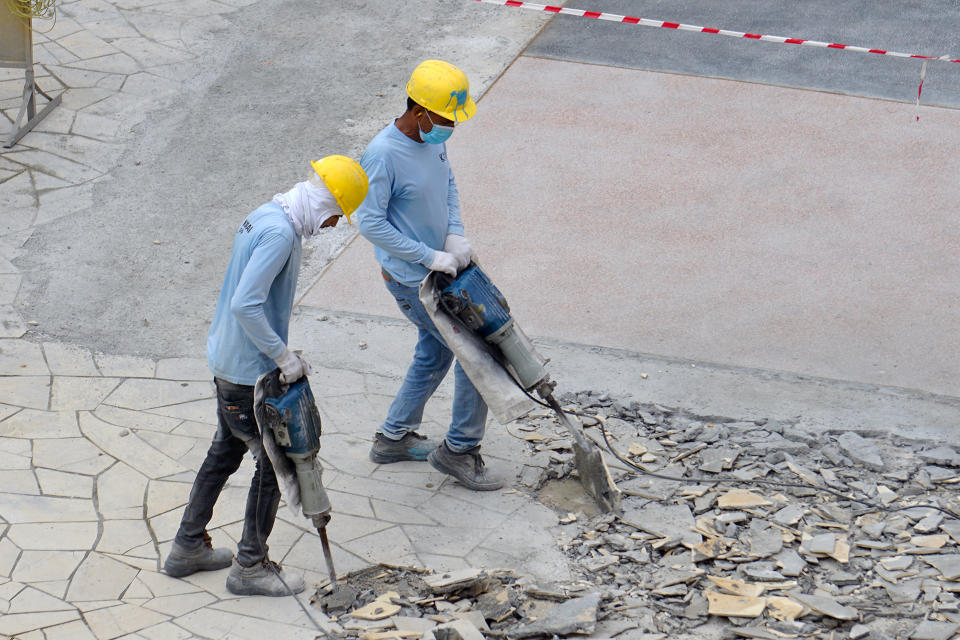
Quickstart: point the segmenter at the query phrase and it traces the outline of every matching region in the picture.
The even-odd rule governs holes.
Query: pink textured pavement
[[[458,128],[448,147],[460,190],[468,233],[484,266],[507,297],[520,323],[530,335],[669,356],[960,395],[960,146],[960,110],[923,108],[917,124],[913,105],[800,90],[521,57],[483,97],[476,118]],[[381,283],[369,242],[358,237],[307,294],[303,304],[331,309],[400,317]]]

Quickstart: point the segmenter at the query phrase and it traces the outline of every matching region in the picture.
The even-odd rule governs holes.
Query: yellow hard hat
[[[476,104],[469,94],[469,84],[466,74],[457,67],[445,61],[431,59],[420,63],[413,72],[406,86],[407,95],[421,106],[451,121],[462,122],[470,119],[475,113],[477,108]]]
[[[347,219],[352,224],[350,216],[365,199],[368,188],[368,178],[360,164],[351,158],[341,155],[330,155],[318,161],[311,161],[311,165],[326,186],[334,196]]]

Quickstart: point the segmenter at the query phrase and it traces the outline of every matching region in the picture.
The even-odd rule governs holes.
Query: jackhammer
[[[512,316],[506,299],[480,267],[472,262],[454,277],[439,273],[434,275],[439,308],[444,310],[457,325],[482,339],[490,356],[502,367],[525,393],[536,392],[556,414],[571,436],[577,470],[584,489],[605,512],[619,509],[622,494],[613,481],[599,450],[570,419],[552,394],[557,382],[552,381],[546,369],[547,360],[537,352],[533,344]],[[482,384],[474,384],[483,396],[485,390]]]
[[[255,388],[255,414],[265,447],[280,481],[284,483],[284,495],[293,510],[299,505],[304,516],[312,522],[320,538],[332,589],[337,590],[336,577],[326,527],[330,520],[331,505],[322,483],[322,467],[316,457],[320,449],[321,419],[306,376],[288,385],[279,382],[279,368],[260,377]]]

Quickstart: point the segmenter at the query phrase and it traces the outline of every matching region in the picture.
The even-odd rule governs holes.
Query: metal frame
[[[10,149],[25,135],[31,130],[57,106],[61,103],[63,90],[53,98],[38,86],[35,79],[34,70],[32,36],[32,19],[24,18],[25,35],[24,40],[25,48],[23,62],[9,61],[0,61],[0,66],[7,67],[21,67],[25,69],[25,83],[22,98],[22,104],[10,135],[3,146]],[[38,94],[46,98],[47,103],[38,113],[36,98]],[[65,91],[66,86],[59,78],[47,70],[50,75],[59,82]]]

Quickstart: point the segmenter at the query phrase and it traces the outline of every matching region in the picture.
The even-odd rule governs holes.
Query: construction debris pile
[[[807,431],[793,423],[747,422],[716,416],[697,416],[662,406],[617,402],[603,395],[579,392],[560,399],[566,408],[580,413],[588,435],[602,445],[601,423],[612,445],[633,464],[656,474],[686,478],[678,481],[646,475],[609,455],[607,462],[624,495],[622,512],[601,514],[579,489],[567,432],[547,409],[509,427],[509,432],[527,443],[529,455],[518,483],[557,511],[556,539],[577,579],[565,584],[537,584],[529,576],[507,571],[475,568],[436,574],[408,567],[375,566],[344,577],[339,593],[318,592],[315,603],[336,625],[329,637],[381,640],[409,638],[448,640],[584,637],[638,640],[749,638],[821,638],[827,640],[949,640],[960,637],[960,522],[933,506],[959,513],[960,456],[950,446],[898,437]],[[721,476],[742,482],[719,482]]]
[[[607,462],[625,495],[622,513],[585,517],[572,512],[559,518],[569,532],[561,544],[579,573],[596,584],[606,603],[604,609],[636,620],[646,636],[625,634],[621,637],[708,637],[706,625],[723,626],[717,637],[873,639],[949,640],[960,630],[960,522],[932,506],[959,512],[960,456],[951,447],[894,437],[865,437],[852,432],[811,434],[791,423],[741,422],[717,416],[692,416],[663,406],[620,403],[600,394],[583,393],[562,397],[564,405],[581,413],[585,427],[605,425],[611,444],[634,464],[658,474],[691,478],[680,483],[639,473],[611,457]],[[533,455],[522,477],[531,488],[547,491],[550,480],[574,473],[564,431],[546,410],[519,427],[518,436],[530,442]],[[738,478],[740,484],[714,482],[719,476]],[[795,486],[753,484],[757,479]],[[598,429],[588,429],[596,441],[603,443]]]
[[[437,574],[413,568],[378,565],[349,574],[338,581],[340,585],[338,592],[315,595],[313,604],[324,611],[337,626],[329,637],[369,640],[399,640],[407,638],[421,638],[425,640],[480,640],[485,637],[508,638],[554,637],[570,634],[591,634],[596,628],[601,599],[599,593],[588,584],[572,585],[567,588],[536,585],[508,571],[487,572],[477,569],[465,569]]]

